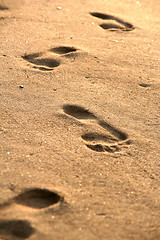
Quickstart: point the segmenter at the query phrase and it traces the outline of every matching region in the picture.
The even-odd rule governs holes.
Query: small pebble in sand
[[[61,10],[63,8],[59,6],[58,8],[57,6],[57,10]]]
[[[24,88],[23,85],[20,85],[19,88],[22,89]]]
[[[15,189],[16,188],[14,184],[10,184],[10,187],[9,187],[11,191],[14,191]]]

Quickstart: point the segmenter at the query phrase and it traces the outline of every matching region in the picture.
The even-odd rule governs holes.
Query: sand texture
[[[160,43],[160,5],[159,0],[86,0],[0,0],[0,180],[0,240],[100,240],[160,240]]]

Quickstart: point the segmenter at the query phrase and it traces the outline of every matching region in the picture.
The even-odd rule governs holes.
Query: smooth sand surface
[[[160,82],[160,5],[158,0],[97,0],[38,0],[0,0],[0,157],[0,239],[17,240],[21,239],[40,240],[90,240],[94,239],[109,240],[160,240]]]

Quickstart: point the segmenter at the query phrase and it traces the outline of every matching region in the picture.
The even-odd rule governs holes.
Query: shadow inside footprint
[[[125,28],[115,24],[106,24],[102,23],[104,24],[100,24],[100,28],[101,27],[104,29],[109,29],[107,30],[112,29],[110,30],[117,29],[121,29],[121,30],[125,29]]]
[[[66,105],[63,106],[63,109],[65,113],[74,117],[78,119],[96,119],[96,115],[95,117],[94,114],[90,112],[89,111],[88,109],[84,109],[84,108],[79,106],[66,104]]]
[[[28,221],[20,220],[0,220],[0,235],[4,236],[8,236],[13,238],[12,239],[16,237],[20,239],[24,239],[28,238],[33,234],[35,233],[35,229],[31,227],[30,223]]]
[[[48,71],[53,70],[53,68],[57,67],[61,64],[60,63],[58,60],[50,58],[45,58],[41,56],[43,55],[39,53],[35,53],[35,54],[26,55],[22,56],[23,59],[33,64],[40,66],[40,67],[33,66],[35,67],[33,68],[37,68],[41,70],[47,71],[48,69]]]
[[[134,26],[132,24],[121,19],[112,15],[96,12],[91,12],[90,15],[95,17],[100,18],[104,20],[113,20],[122,25],[124,26],[122,27],[115,24],[101,24],[100,26],[104,29],[112,29],[110,28],[120,29],[124,31],[130,31],[134,29]]]
[[[111,19],[114,20],[112,19],[116,18],[111,15],[97,12],[90,12],[90,15],[95,17],[103,19],[103,20],[107,20],[108,19],[109,20]]]
[[[142,87],[147,88],[151,86],[150,84],[142,83],[140,83],[139,86]]]
[[[99,134],[95,132],[96,133],[88,133],[84,134],[81,136],[83,140],[88,141],[97,141],[112,142],[116,141],[118,140],[109,135]]]
[[[127,139],[128,138],[128,134],[125,133],[114,127],[110,124],[106,122],[102,121],[100,121],[98,122],[100,126],[111,133],[120,140],[124,140],[123,141]]]
[[[100,144],[94,144],[96,145],[90,144],[86,144],[87,147],[94,151],[101,152],[106,152],[113,153],[117,151],[118,152],[119,151],[119,147],[118,146],[114,146],[113,144],[113,146],[109,146]]]
[[[67,54],[68,53],[77,51],[77,49],[73,47],[59,46],[61,47],[57,47],[50,49],[50,51],[55,53],[62,54]]]
[[[8,10],[8,8],[4,6],[0,5],[0,10],[4,11],[2,10]]]
[[[29,207],[39,209],[48,207],[57,203],[63,200],[63,198],[58,194],[54,192],[50,191],[46,189],[43,189],[35,188],[33,189],[29,189],[20,194],[12,200],[18,204],[24,205]]]
[[[86,144],[87,147],[92,150],[98,152],[105,152],[104,147],[100,144],[92,145],[94,144]]]

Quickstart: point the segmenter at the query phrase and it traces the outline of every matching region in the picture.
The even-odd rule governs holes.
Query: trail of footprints
[[[130,31],[134,30],[135,27],[132,24],[121,19],[112,15],[96,12],[90,12],[90,14],[91,16],[99,18],[103,20],[110,20],[108,21],[112,20],[114,22],[112,23],[108,22],[100,24],[100,27],[106,30],[106,29],[109,30],[117,30],[126,31]]]
[[[60,46],[58,47],[52,48],[45,52],[36,53],[30,54],[26,54],[21,57],[32,65],[29,65],[35,69],[37,69],[43,71],[52,71],[61,64],[61,60],[60,56],[63,57],[69,58],[74,56],[73,54],[78,50],[77,48],[68,46]],[[108,23],[110,22],[100,24],[100,25],[103,29],[112,30],[130,31],[134,30],[134,26],[132,24],[112,15],[96,12],[90,12],[91,16],[99,18],[103,20],[111,20],[117,23]]]
[[[125,145],[125,146],[130,144],[131,142],[128,138],[127,134],[121,131],[110,124],[106,122],[101,120],[92,113],[89,110],[76,105],[70,105],[68,104],[63,106],[64,113],[73,117],[79,121],[86,121],[86,120],[92,124],[94,123],[96,128],[100,128],[104,130],[105,130],[105,134],[99,134],[97,131],[84,134],[80,137],[85,141],[85,145],[90,149],[94,151],[101,152],[106,152],[111,153],[120,152],[121,148]]]
[[[121,146],[131,144],[127,134],[114,127],[110,124],[101,120],[88,110],[79,106],[73,105],[64,105],[63,107],[64,113],[71,116],[79,121],[83,121],[86,120],[91,123],[92,122],[99,127],[105,130],[105,134],[101,134],[97,132],[98,131],[83,134],[81,137],[87,147],[91,150],[99,152],[104,152],[113,153],[121,151]],[[0,211],[10,206],[14,203],[22,206],[31,208],[39,210],[45,208],[47,208],[56,204],[61,205],[64,201],[63,197],[57,193],[46,189],[33,188],[35,189],[28,189],[18,195],[12,199],[0,205]],[[52,71],[61,64],[61,57],[70,58],[78,49],[74,47],[66,46],[61,46],[52,48],[45,52],[36,53],[22,56],[23,59],[31,64],[31,67],[43,71]],[[31,226],[30,222],[23,220],[8,220],[0,219],[0,239],[27,239],[36,232],[36,229]],[[116,22],[119,24],[111,23],[103,23],[99,25],[104,29],[113,30],[132,31],[135,27],[131,24],[111,15],[95,12],[91,12],[90,15],[94,17],[100,18],[103,20],[111,20]],[[8,10],[8,8],[0,5],[0,10]]]
[[[120,151],[123,145],[127,145],[131,143],[129,139],[127,134],[116,128],[110,124],[100,119],[87,109],[80,106],[67,104],[63,106],[63,110],[65,114],[69,115],[78,121],[88,122],[105,130],[105,134],[99,134],[97,131],[84,134],[80,137],[85,141],[85,145],[91,150],[99,152],[106,152],[112,154]],[[0,205],[0,211],[8,207],[13,205],[11,204],[17,204],[26,207],[39,210],[58,204],[59,208],[63,205],[64,201],[63,197],[57,193],[46,189],[32,188],[34,189],[27,189],[15,197]],[[30,222],[25,220],[19,219],[12,220],[0,219],[0,239],[19,240],[17,239],[23,240],[28,238],[35,233],[36,233],[36,229],[31,226]]]
[[[32,68],[37,69],[43,71],[52,71],[61,64],[61,60],[60,56],[63,57],[68,58],[73,56],[73,53],[77,51],[78,49],[73,47],[67,46],[60,46],[58,47],[52,48],[45,52],[31,54],[22,56],[23,59],[28,62],[32,64],[31,67],[34,67]]]
[[[80,137],[85,141],[85,145],[91,150],[99,152],[106,152],[112,154],[120,151],[122,146],[130,144],[130,141],[127,134],[116,128],[110,124],[100,119],[87,109],[80,106],[67,104],[63,106],[63,110],[65,114],[69,115],[78,121],[88,122],[105,130],[105,134],[99,134],[97,131],[84,134]],[[39,210],[53,206],[58,204],[61,208],[64,202],[64,198],[60,195],[47,189],[34,188],[32,189],[27,189],[15,197],[0,205],[0,211],[9,207],[15,204],[30,208]],[[0,219],[0,239],[19,240],[17,239],[23,240],[28,238],[32,235],[36,233],[36,229],[31,225],[29,221],[18,219],[8,220],[4,219]]]
[[[0,205],[0,211],[15,203],[22,206],[27,207],[34,209],[40,209],[47,208],[56,204],[59,204],[61,207],[64,201],[63,197],[58,194],[58,193],[45,189],[34,188],[32,189],[28,189],[21,193],[15,197]],[[28,238],[36,232],[36,228],[35,230],[28,221],[24,220],[16,220],[18,219],[12,220],[6,220],[0,219],[0,239],[12,239],[10,240],[17,239],[26,239]]]

